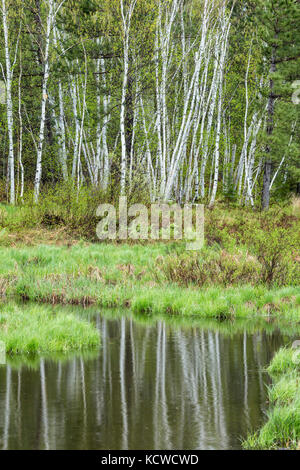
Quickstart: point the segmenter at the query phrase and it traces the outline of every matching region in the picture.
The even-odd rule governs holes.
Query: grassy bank
[[[222,321],[211,318],[200,318],[197,316],[183,316],[163,314],[149,315],[128,311],[127,316],[128,320],[132,319],[136,324],[145,327],[153,328],[157,323],[162,322],[173,332],[177,329],[180,331],[195,329],[203,331],[217,332],[223,336],[234,339],[236,335],[253,334],[262,333],[267,336],[271,336],[277,333],[279,328],[282,335],[289,338],[296,334],[300,334],[300,324],[297,325],[282,321],[273,321],[271,322],[264,318],[258,317],[254,319],[238,319],[234,321]],[[90,325],[96,324],[96,319],[100,312],[101,317],[110,321],[120,322],[124,315],[124,309],[99,309],[99,307],[93,307],[83,308],[76,306],[60,306],[37,305],[33,303],[19,305],[10,303],[9,308],[6,312],[10,312],[14,305],[19,311],[21,309],[33,315],[38,312],[40,316],[43,311],[54,318],[58,315],[70,318],[76,318],[88,321]],[[59,352],[43,352],[43,356],[52,362],[65,362],[79,355],[84,361],[96,359],[99,354],[99,349],[91,344],[89,348],[86,344],[81,344],[82,349],[78,349]],[[40,365],[40,357],[37,353],[31,354],[27,352],[17,354],[11,353],[6,355],[6,363],[15,369],[20,369],[25,365],[33,369],[38,369]],[[85,342],[85,336],[81,339]],[[22,315],[19,320],[22,321]]]
[[[266,215],[245,209],[227,208],[221,205],[205,213],[205,248],[199,252],[187,252],[185,242],[165,242],[95,243],[96,217],[94,204],[83,196],[77,200],[66,194],[65,204],[61,203],[61,194],[47,196],[38,207],[26,203],[21,207],[0,206],[0,297],[3,301],[20,300],[43,304],[126,309],[140,321],[150,321],[167,316],[168,320],[181,325],[218,320],[216,327],[235,331],[241,319],[254,325],[260,324],[264,329],[279,327],[283,330],[299,331],[300,313],[300,205],[298,200],[285,207],[274,207]],[[37,307],[30,307],[32,311],[27,310],[17,313],[13,310],[2,313],[4,327],[0,328],[0,334],[11,352],[54,352],[89,349],[97,346],[95,331],[92,326],[70,314],[54,315]]]
[[[133,245],[86,244],[82,243],[71,247],[44,246],[0,249],[0,296],[4,299],[15,298],[43,303],[87,306],[94,305],[105,307],[123,307],[132,309],[135,313],[146,314],[167,314],[225,319],[265,317],[270,321],[283,320],[298,322],[300,317],[300,287],[296,285],[284,287],[270,287],[261,283],[257,285],[246,284],[225,286],[209,282],[200,289],[197,284],[190,283],[186,285],[169,280],[160,268],[171,255],[169,250],[174,250],[174,258],[179,247],[159,243],[151,246]]]
[[[257,433],[248,437],[247,441],[243,444],[245,449],[273,449],[284,448],[293,450],[300,449],[300,349],[296,353],[295,349],[281,349],[275,356],[268,369],[269,374],[272,376],[273,384],[269,390],[269,399],[272,408],[268,416],[268,421],[261,430]]]
[[[225,321],[221,319],[202,317],[196,315],[192,316],[173,315],[160,313],[149,315],[129,310],[127,313],[127,318],[142,326],[152,326],[159,322],[163,322],[169,327],[173,329],[188,330],[195,328],[207,331],[211,331],[218,332],[227,337],[233,337],[237,334],[242,334],[246,332],[253,335],[259,332],[263,332],[267,335],[272,335],[280,330],[281,334],[291,338],[296,334],[300,334],[300,323],[294,323],[282,320],[276,320],[270,321],[269,318],[258,316],[254,318],[243,318]],[[99,307],[92,307],[81,309],[77,307],[65,306],[63,310],[72,312],[74,308],[79,315],[87,316],[92,321],[95,316],[99,315]],[[124,309],[119,309],[101,309],[101,316],[109,320],[120,321],[124,316]]]
[[[0,341],[4,342],[7,355],[47,355],[55,353],[67,354],[71,352],[89,350],[97,348],[100,341],[99,334],[92,324],[87,321],[78,318],[71,314],[67,314],[60,311],[54,311],[49,307],[43,307],[36,305],[25,306],[27,305],[18,306],[14,304],[0,304]]]

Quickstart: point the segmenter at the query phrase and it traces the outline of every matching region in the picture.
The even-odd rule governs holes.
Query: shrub
[[[267,230],[256,227],[248,236],[248,240],[246,246],[239,248],[233,245],[229,250],[221,249],[216,242],[213,247],[207,248],[200,253],[193,253],[187,252],[170,255],[160,259],[157,268],[162,273],[164,278],[171,282],[186,286],[190,284],[201,286],[215,284],[225,286],[243,284],[261,284],[271,286],[300,285],[300,259],[297,247],[297,233],[281,227],[273,227]]]
[[[159,267],[164,276],[168,281],[187,286],[193,284],[200,286],[217,284],[223,286],[236,285],[241,283],[246,284],[255,284],[259,281],[261,266],[255,258],[247,254],[240,252],[232,255],[224,250],[217,252],[211,250],[207,250],[200,254],[194,254],[187,253],[177,256],[167,256],[162,260],[160,259]]]
[[[299,283],[300,279],[300,265],[295,253],[296,251],[295,238],[291,232],[281,228],[272,228],[267,231],[263,230],[257,230],[254,236],[250,242],[254,252],[261,265],[261,281],[269,285],[275,284],[278,285],[294,285]]]
[[[9,230],[14,231],[26,228],[35,228],[40,226],[50,228],[59,227],[63,226],[71,233],[84,238],[92,240],[96,240],[96,228],[98,221],[96,214],[96,209],[100,203],[106,201],[105,194],[98,189],[83,186],[78,192],[73,182],[58,185],[53,188],[44,188],[37,205],[33,204],[32,194],[29,192],[25,195],[23,205],[14,207],[7,206],[0,208],[0,227],[8,228]]]

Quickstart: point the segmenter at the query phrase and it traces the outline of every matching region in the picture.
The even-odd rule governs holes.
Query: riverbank
[[[279,449],[283,448],[293,450],[300,450],[300,350],[290,349],[282,349],[276,354],[267,370],[272,377],[273,383],[269,390],[269,398],[271,409],[268,415],[268,421],[259,432],[249,436],[247,440],[243,445],[245,449],[255,449],[259,450],[268,449]]]
[[[213,248],[205,248],[201,254],[186,253],[184,243],[134,244],[94,244],[81,241],[67,246],[46,245],[26,246],[19,244],[14,247],[0,247],[0,297],[2,301],[1,316],[0,341],[5,341],[7,353],[13,354],[44,354],[86,350],[97,347],[99,338],[92,325],[70,314],[53,315],[48,307],[41,309],[37,304],[54,305],[93,306],[97,308],[120,308],[132,313],[141,320],[166,316],[177,321],[191,320],[197,323],[200,319],[225,321],[244,320],[251,322],[262,322],[264,327],[280,325],[284,328],[298,327],[300,315],[300,286],[271,287],[265,284],[255,285],[241,283],[244,261],[243,257],[224,257],[223,251]],[[174,280],[174,263],[181,263],[183,258],[191,260],[200,268],[202,259],[206,276],[203,286],[192,280],[186,284],[186,272],[182,283],[179,273],[181,269],[176,270],[178,278]],[[229,259],[239,276],[229,286],[224,283],[224,277],[215,277],[218,259]],[[11,301],[30,301],[36,304],[28,307],[9,308],[6,304]],[[189,273],[195,273],[195,267],[191,263]],[[225,271],[225,276],[232,276],[232,272]],[[170,272],[169,263],[173,263]]]
[[[245,209],[227,208],[221,205],[210,211],[205,211],[205,247],[199,252],[186,251],[186,244],[182,241],[151,242],[147,241],[121,243],[117,242],[93,242],[97,221],[91,212],[84,212],[80,204],[71,198],[68,212],[55,200],[47,198],[42,205],[36,206],[25,205],[20,207],[0,206],[0,298],[54,304],[128,308],[139,314],[155,315],[198,316],[204,318],[231,319],[260,317],[272,321],[298,322],[300,317],[300,206],[297,199],[285,208],[275,207],[267,213],[263,214]],[[84,239],[80,238],[84,227],[86,235]]]
[[[183,316],[198,316],[204,318],[229,319],[262,317],[270,321],[279,320],[298,322],[300,317],[300,287],[296,285],[284,287],[268,287],[267,285],[235,284],[228,286],[206,283],[201,288],[196,284],[190,283],[186,286],[178,282],[171,282],[165,274],[166,259],[176,259],[178,247],[174,245],[155,244],[150,246],[134,245],[87,244],[80,243],[70,247],[44,246],[30,247],[0,248],[0,298],[5,299],[13,299],[52,304],[127,308],[141,314],[169,314]]]
[[[96,243],[86,238],[82,239],[70,231],[67,224],[50,228],[40,225],[30,228],[17,207],[3,216],[0,231],[0,296],[3,306],[0,310],[0,340],[4,342],[11,357],[52,354],[94,350],[99,347],[99,334],[93,324],[64,309],[59,313],[60,306],[108,308],[120,309],[140,322],[152,322],[166,318],[173,324],[196,326],[205,321],[214,329],[236,332],[240,320],[265,330],[277,328],[283,331],[299,332],[300,312],[300,290],[299,215],[288,209],[263,216],[256,213],[240,213],[234,210],[226,212],[218,211],[208,212],[206,219],[205,248],[199,252],[187,252],[185,242]],[[274,385],[270,391],[270,400],[274,406],[267,423],[260,432],[248,439],[244,446],[248,448],[275,448],[282,447],[297,448],[299,439],[299,370],[285,371],[284,360],[280,374],[275,377],[274,365],[285,352],[279,352],[268,370],[274,378]],[[5,305],[11,301],[34,302],[20,308]],[[46,220],[56,220],[53,215]]]

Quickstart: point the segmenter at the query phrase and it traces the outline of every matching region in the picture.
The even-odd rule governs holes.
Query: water
[[[100,331],[102,344],[99,355],[92,359],[76,358],[63,362],[40,359],[36,369],[25,366],[16,368],[11,365],[0,366],[0,448],[5,449],[230,449],[239,449],[241,440],[251,430],[259,428],[264,421],[267,408],[267,391],[268,375],[262,371],[282,344],[288,340],[277,331],[269,335],[264,331],[253,333],[241,332],[230,336],[217,330],[193,326],[183,327],[167,325],[163,320],[144,325],[123,317],[113,319],[98,316],[95,320]]]

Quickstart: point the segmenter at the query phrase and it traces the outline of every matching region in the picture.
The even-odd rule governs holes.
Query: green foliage
[[[274,227],[266,237],[266,232],[262,230],[258,230],[254,235],[252,241],[253,251],[261,265],[261,281],[269,285],[274,284],[280,285],[299,284],[300,280],[300,269],[299,262],[294,260],[296,249],[292,235],[282,228]]]
[[[288,348],[282,348],[276,354],[268,368],[268,372],[274,377],[278,377],[285,373],[295,372],[295,371],[299,370],[299,365],[294,360],[295,350]]]
[[[37,228],[64,228],[67,232],[75,237],[93,241],[97,241],[96,227],[100,219],[96,217],[96,211],[99,205],[103,203],[110,203],[118,207],[119,203],[119,193],[117,185],[112,185],[108,192],[105,192],[100,189],[89,186],[82,186],[78,190],[72,181],[59,184],[52,186],[45,187],[41,195],[38,206],[32,203],[32,192],[26,192],[23,203],[18,206],[11,206],[0,204],[0,229],[6,229],[12,232],[28,229]],[[143,179],[140,177],[133,180],[133,184],[136,190],[128,195],[128,204],[149,202],[148,196],[144,190]]]
[[[292,205],[284,208],[274,208],[267,214],[262,215],[255,212],[238,209],[226,210],[217,209],[213,211],[207,211],[205,223],[205,238],[207,245],[217,251],[213,254],[216,261],[215,271],[213,263],[207,258],[202,260],[204,252],[197,261],[199,267],[197,271],[200,280],[204,276],[207,282],[215,277],[223,283],[238,281],[239,271],[241,275],[241,283],[245,272],[243,265],[248,256],[250,282],[272,285],[298,285],[300,281],[299,249],[300,243],[300,229],[298,203],[296,198]],[[190,263],[190,272],[194,271],[194,257],[189,261],[187,257],[186,262],[181,263],[180,259],[177,260],[182,269],[185,264],[183,277],[187,276],[188,263]],[[204,261],[207,265],[205,270],[200,268]],[[223,277],[226,271],[229,275],[227,281]],[[170,264],[176,266],[176,258]],[[234,273],[232,280],[229,276]],[[216,275],[219,269],[220,276]],[[196,274],[190,274],[195,278]],[[198,273],[202,270],[202,275]]]
[[[268,421],[259,432],[249,436],[247,440],[243,443],[244,448],[249,449],[276,449],[280,448],[293,449],[299,449],[300,439],[300,395],[299,380],[300,368],[299,361],[295,361],[295,350],[283,348],[279,351],[273,359],[268,369],[268,373],[272,375],[273,383],[269,390],[269,399],[273,406],[268,416]]]
[[[47,189],[43,194],[37,209],[42,226],[48,227],[65,226],[67,229],[81,237],[92,239],[96,238],[95,228],[97,224],[96,211],[97,207],[105,200],[105,195],[98,189],[84,186],[78,191],[76,187],[71,182],[61,185],[57,185],[52,189]]]
[[[238,197],[237,190],[236,190],[234,182],[231,180],[230,179],[227,183],[225,188],[223,192],[223,198],[225,202],[226,202],[228,206],[232,206],[236,205],[238,201]]]
[[[106,201],[105,194],[98,189],[84,186],[77,190],[73,183],[69,182],[61,185],[56,185],[52,188],[49,187],[44,190],[38,205],[32,205],[32,193],[28,192],[25,196],[24,204],[18,207],[0,206],[0,227],[8,229],[12,231],[28,228],[47,227],[47,228],[64,227],[71,233],[75,234],[79,237],[95,240],[96,236],[96,227],[98,220],[96,217],[96,209],[102,202]]]

